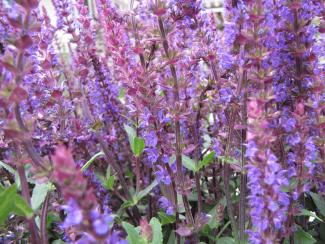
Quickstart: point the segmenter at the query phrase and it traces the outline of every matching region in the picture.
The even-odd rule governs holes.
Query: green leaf
[[[158,219],[154,217],[150,220],[150,224],[152,228],[152,234],[153,238],[151,243],[154,244],[163,244],[163,237],[162,230],[162,226]]]
[[[302,209],[296,216],[307,216],[312,217],[322,222],[325,222],[320,218],[313,212],[306,209]]]
[[[171,224],[175,222],[176,220],[176,219],[175,215],[168,215],[164,212],[160,212],[162,211],[158,212],[158,215],[160,219],[162,225]]]
[[[138,157],[141,155],[145,147],[145,141],[144,139],[139,137],[135,137],[134,140],[133,146],[134,144],[134,146],[132,150],[135,156]]]
[[[198,168],[199,170],[202,169],[202,168],[207,166],[214,161],[215,157],[215,151],[210,152],[209,154],[205,155],[203,159],[199,162],[199,166]]]
[[[16,194],[14,198],[14,205],[13,212],[18,215],[21,216],[25,217],[30,218],[33,216],[33,211],[29,206],[27,203],[20,195]]]
[[[146,244],[146,241],[140,235],[138,230],[132,225],[126,222],[122,222],[122,225],[125,230],[127,233],[127,239],[129,244]]]
[[[315,193],[311,192],[310,194],[314,202],[317,207],[317,208],[324,217],[325,215],[325,201],[324,197],[322,197]]]
[[[235,240],[233,238],[229,237],[223,237],[219,238],[216,242],[218,244],[234,244],[235,242]]]
[[[2,224],[7,220],[8,216],[12,211],[14,206],[14,200],[16,193],[17,189],[15,184],[12,185],[4,190],[0,193],[0,224]]]
[[[82,172],[86,170],[94,161],[95,159],[101,156],[104,156],[105,155],[104,152],[99,152],[97,153],[93,156],[85,163],[81,169]]]
[[[13,175],[17,174],[16,173],[16,172],[12,167],[5,163],[1,161],[0,162],[0,167],[1,167],[5,169],[10,173]]]
[[[49,185],[47,184],[36,184],[36,186],[34,188],[32,193],[31,204],[33,210],[36,210],[41,206],[45,199],[48,191],[49,191]]]
[[[233,164],[237,164],[238,162],[238,160],[232,157],[227,156],[229,157],[223,156],[219,156],[218,158],[222,160],[224,163]]]
[[[300,228],[295,232],[294,237],[294,243],[297,244],[312,244],[316,243],[316,241],[309,233],[304,231],[304,230]]]
[[[33,211],[26,202],[21,196],[17,194],[17,188],[16,184],[14,184],[9,187],[3,190],[0,194],[0,225],[4,223],[7,219],[9,214],[13,213],[17,215],[29,218],[33,215]]]
[[[143,190],[135,194],[134,198],[134,202],[136,203],[140,201],[143,197],[147,196],[152,190],[152,189],[158,185],[158,183],[155,179],[152,183]]]
[[[115,178],[113,175],[111,176],[107,179],[106,178],[105,188],[109,190],[112,190],[114,186],[115,182]]]
[[[124,123],[124,128],[128,136],[129,141],[130,145],[130,146],[133,152],[134,144],[134,138],[136,137],[136,133],[135,129],[125,124]]]
[[[196,172],[197,170],[195,161],[190,158],[190,157],[183,155],[182,156],[182,162],[183,166],[189,170],[194,171],[192,172]]]

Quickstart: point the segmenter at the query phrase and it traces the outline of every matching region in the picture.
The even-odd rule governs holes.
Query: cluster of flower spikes
[[[54,170],[53,171],[53,179],[61,191],[61,192],[66,204],[63,208],[66,210],[66,217],[62,226],[65,229],[70,228],[74,228],[76,232],[75,234],[79,238],[75,240],[70,240],[76,243],[127,243],[123,240],[120,240],[117,232],[110,229],[109,224],[111,224],[113,220],[109,213],[108,209],[101,209],[93,190],[89,185],[86,178],[82,174],[79,167],[75,163],[71,152],[64,145],[58,145],[52,158]]]

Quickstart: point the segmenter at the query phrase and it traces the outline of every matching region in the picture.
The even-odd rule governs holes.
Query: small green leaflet
[[[196,172],[200,171],[203,168],[207,166],[213,162],[214,161],[215,153],[216,152],[212,151],[211,152],[204,156],[204,158],[200,161],[198,163],[189,157],[185,155],[182,155],[182,163],[184,167],[191,171]]]
[[[184,167],[191,171],[196,172],[197,168],[196,170],[196,162],[192,159],[190,157],[183,155],[182,156],[182,163]]]
[[[143,197],[147,196],[152,190],[152,189],[158,185],[158,183],[155,179],[152,183],[143,190],[137,193],[135,193],[135,196],[133,198],[136,203],[140,201]]]
[[[124,123],[124,128],[127,133],[131,149],[133,153],[136,157],[139,157],[142,153],[145,147],[145,141],[143,138],[139,137],[136,136],[136,132],[135,129],[125,124]]]
[[[9,213],[13,213],[17,215],[29,218],[33,216],[33,211],[19,194],[17,194],[17,186],[14,184],[7,188],[5,188],[1,187],[0,200],[0,224],[2,224],[7,220]]]
[[[134,140],[134,146],[133,150],[132,150],[135,156],[138,157],[141,155],[145,147],[145,141],[144,139],[139,137],[135,137]]]
[[[164,212],[160,212],[162,211],[158,212],[158,215],[162,225],[170,224],[175,222],[176,220],[176,216],[174,215],[168,215]]]
[[[122,222],[122,225],[125,230],[127,233],[127,240],[129,244],[146,244],[147,242],[144,238],[140,236],[139,231],[132,225],[126,222]]]
[[[46,183],[48,184],[42,183],[44,184],[36,184],[33,190],[31,200],[31,204],[32,208],[34,211],[38,209],[41,206],[45,199],[48,192],[54,188],[54,186],[50,183]]]
[[[154,217],[150,220],[150,224],[152,228],[152,236],[153,238],[151,243],[154,244],[163,244],[163,237],[162,230],[162,226],[158,219]]]
[[[97,153],[93,156],[85,163],[81,169],[82,172],[86,170],[94,161],[95,159],[101,156],[104,156],[105,155],[104,152],[99,152]]]
[[[199,162],[198,166],[198,170],[199,170],[207,166],[213,162],[215,158],[215,151],[211,151],[211,152],[204,156],[202,160]]]
[[[152,189],[158,185],[158,182],[155,180],[148,186],[143,190],[134,194],[131,200],[126,201],[122,204],[121,209],[130,207],[134,206],[143,198],[149,194],[152,190]]]

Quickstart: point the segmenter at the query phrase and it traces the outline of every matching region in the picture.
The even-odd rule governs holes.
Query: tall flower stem
[[[181,142],[180,125],[179,118],[175,118],[175,130],[176,142],[175,146],[176,152],[177,178],[182,188],[184,185],[184,180],[182,170],[182,163]],[[174,65],[170,63],[169,67],[174,81],[173,88],[173,93],[174,99],[176,106],[179,105],[180,100],[179,95],[178,79],[177,78],[176,69]],[[163,40],[163,47],[167,58],[170,59],[169,48],[168,42],[166,36],[166,34],[161,16],[159,16],[158,19],[159,28],[161,36]],[[186,213],[187,218],[192,226],[194,226],[194,219],[191,212],[189,202],[187,197],[185,193],[182,190],[182,197]]]

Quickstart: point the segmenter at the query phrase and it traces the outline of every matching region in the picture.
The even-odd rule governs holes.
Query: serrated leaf
[[[223,237],[219,238],[216,242],[218,244],[234,244],[235,242],[235,240],[233,238],[229,237]]]
[[[207,166],[214,161],[215,157],[215,151],[213,151],[211,152],[204,156],[204,157],[199,163],[199,170]]]
[[[184,155],[182,155],[182,163],[184,167],[191,171],[196,172],[197,170],[195,161],[189,157]]]
[[[134,202],[136,203],[140,201],[143,197],[147,196],[152,190],[152,189],[158,185],[158,183],[155,179],[152,183],[143,190],[135,194],[134,198]]]
[[[107,180],[106,178],[106,182],[105,185],[106,189],[111,190],[113,189],[115,182],[115,178],[114,176],[110,176]]]
[[[158,219],[154,217],[150,220],[149,224],[151,225],[152,229],[153,238],[151,243],[154,244],[162,244],[163,242],[162,226]]]
[[[162,225],[171,224],[175,222],[176,220],[176,219],[175,215],[167,215],[166,213],[162,212],[158,212],[158,215],[160,219]]]
[[[129,244],[146,244],[145,240],[140,235],[138,230],[132,225],[126,222],[122,222],[122,225],[125,230],[127,233],[127,240]]]
[[[325,199],[317,194],[312,192],[311,191],[310,195],[312,198],[317,208],[324,217],[325,215]]]
[[[229,157],[222,156],[217,157],[222,160],[224,163],[233,164],[237,164],[238,160],[234,159],[236,158],[231,157],[227,156]]]
[[[20,195],[16,194],[14,198],[14,205],[13,212],[18,215],[21,216],[29,218],[33,216],[33,211],[27,203]]]
[[[294,243],[297,244],[312,244],[316,243],[316,241],[309,233],[304,231],[304,230],[300,228],[295,232],[294,237]]]
[[[134,138],[133,149],[131,148],[135,156],[138,157],[141,155],[145,147],[145,141],[144,139],[139,137],[136,137]]]
[[[33,210],[37,210],[42,204],[44,201],[49,190],[49,185],[47,184],[36,184],[36,185],[34,188],[32,193],[31,204]]]

